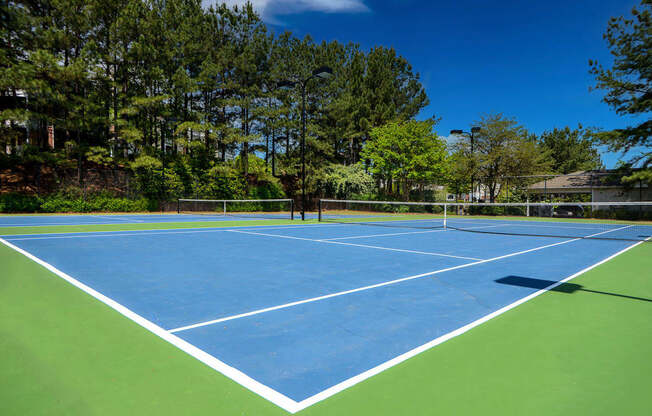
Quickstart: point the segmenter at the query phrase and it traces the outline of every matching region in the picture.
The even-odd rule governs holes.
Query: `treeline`
[[[0,168],[18,164],[44,164],[77,169],[79,187],[83,186],[85,170],[106,167],[129,170],[135,177],[139,195],[152,202],[184,197],[232,198],[294,196],[299,186],[302,101],[301,88],[280,89],[280,81],[305,81],[319,67],[328,66],[334,74],[327,80],[314,78],[306,84],[306,155],[309,197],[435,198],[425,193],[435,185],[445,185],[450,193],[468,194],[472,179],[485,185],[493,202],[498,196],[504,177],[542,173],[566,173],[603,166],[588,129],[554,129],[538,137],[512,119],[496,113],[484,116],[472,125],[480,128],[472,147],[468,135],[447,142],[435,133],[437,118],[416,122],[413,118],[429,103],[425,91],[408,61],[391,48],[377,47],[365,51],[354,43],[315,42],[309,37],[298,39],[288,32],[278,34],[270,32],[250,5],[232,8],[222,5],[204,8],[201,0],[31,0],[0,3]],[[67,195],[79,190],[63,190]]]
[[[329,82],[311,81],[307,86],[308,161],[313,167],[324,163],[353,164],[360,160],[360,151],[372,128],[393,120],[408,120],[429,102],[423,88],[408,62],[392,49],[378,47],[364,52],[356,44],[316,43],[309,37],[298,39],[288,32],[277,35],[270,33],[250,5],[231,8],[222,5],[205,9],[200,0],[35,1],[10,1],[2,11],[7,23],[3,35],[0,87],[3,98],[27,96],[25,105],[7,109],[1,115],[15,130],[4,128],[1,147],[15,148],[21,135],[15,129],[22,123],[32,124],[32,143],[42,149],[47,148],[48,126],[53,126],[56,149],[64,148],[82,163],[87,154],[131,161],[145,155],[161,160],[166,155],[191,155],[197,168],[206,169],[236,154],[240,155],[239,167],[246,176],[249,171],[248,155],[255,154],[269,161],[274,151],[280,174],[295,174],[301,125],[300,91],[277,89],[279,80],[305,80],[314,68],[327,64],[334,72]]]

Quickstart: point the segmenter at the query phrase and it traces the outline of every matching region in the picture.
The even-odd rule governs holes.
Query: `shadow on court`
[[[535,289],[544,289],[556,283],[555,281],[532,278],[517,276],[509,276],[494,280],[498,283]],[[626,295],[615,293],[586,289],[581,285],[573,283],[563,283],[549,290],[568,294],[572,294],[579,291],[612,296],[648,302],[652,302],[652,299],[645,298]]]

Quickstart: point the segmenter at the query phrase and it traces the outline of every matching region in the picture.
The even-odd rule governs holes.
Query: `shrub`
[[[151,156],[143,155],[135,159],[130,165],[135,175],[137,187],[141,194],[148,198],[152,198],[152,199],[160,197],[163,190],[162,165],[161,161]]]
[[[244,177],[234,169],[226,165],[220,164],[210,169],[207,174],[195,179],[193,183],[193,196],[198,198],[221,199],[245,199],[247,184]]]
[[[42,199],[36,196],[13,193],[0,195],[0,212],[5,213],[30,213],[39,212],[42,203]]]
[[[368,194],[372,192],[375,185],[372,176],[365,172],[361,164],[346,166],[335,164],[331,164],[315,175],[314,183],[311,187],[327,198],[345,199],[349,199],[355,194]]]
[[[285,198],[285,194],[281,186],[278,182],[260,182],[254,187],[250,188],[249,193],[249,199],[276,199]]]
[[[90,196],[85,199],[79,198],[70,198],[64,195],[59,194],[47,198],[40,207],[41,212],[53,213],[59,212],[141,212],[155,210],[158,204],[144,198],[134,200],[125,198],[113,197],[98,195]]]

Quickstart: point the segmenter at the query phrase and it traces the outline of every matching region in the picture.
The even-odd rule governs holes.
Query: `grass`
[[[549,292],[428,351],[299,413],[313,416],[343,414],[370,415],[421,415],[444,414],[469,415],[586,415],[647,414],[652,383],[652,277],[652,243],[645,243],[571,281],[588,290]],[[30,415],[157,414],[282,415],[287,413],[163,341],[6,246],[0,246],[0,415]],[[161,224],[160,229],[179,225]],[[641,300],[611,295],[633,296]]]

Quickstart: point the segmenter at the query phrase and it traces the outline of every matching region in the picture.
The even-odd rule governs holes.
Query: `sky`
[[[503,113],[536,134],[558,127],[596,127],[609,130],[633,124],[641,120],[619,116],[602,101],[603,91],[588,91],[595,82],[589,72],[588,59],[597,60],[608,67],[612,61],[603,36],[610,16],[627,15],[640,0],[550,0],[546,1],[488,0],[429,1],[401,0],[257,0],[252,3],[272,31],[279,33],[289,30],[299,37],[310,35],[316,42],[336,40],[343,43],[355,42],[364,50],[377,46],[392,47],[410,62],[415,72],[419,73],[430,102],[416,118],[425,119],[434,116],[442,119],[435,129],[439,135],[448,136],[451,129],[467,129],[484,114]],[[605,167],[614,167],[620,159],[628,160],[631,155],[612,154],[601,148]],[[228,4],[242,4],[245,0],[227,0]]]

